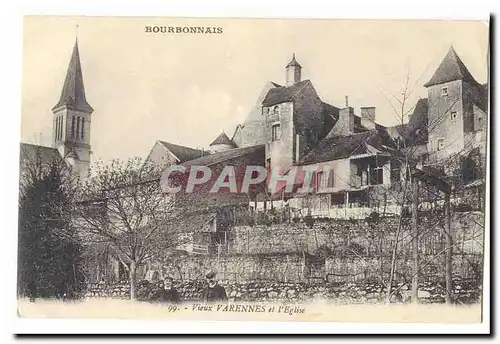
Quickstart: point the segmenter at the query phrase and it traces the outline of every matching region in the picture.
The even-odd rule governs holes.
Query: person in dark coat
[[[151,301],[160,303],[171,304],[176,304],[180,302],[180,298],[178,292],[173,286],[173,280],[171,277],[167,277],[159,283],[159,290],[152,295]]]
[[[210,303],[210,302],[225,301],[228,299],[226,293],[225,288],[219,285],[215,279],[216,274],[214,272],[210,272],[205,276],[207,283],[202,294],[202,301]]]

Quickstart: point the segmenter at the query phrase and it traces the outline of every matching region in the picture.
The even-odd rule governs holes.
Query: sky
[[[92,160],[127,159],[133,157],[146,157],[157,139],[196,148],[205,148],[223,131],[231,137],[237,125],[244,121],[266,82],[271,81],[281,84],[285,83],[285,67],[294,53],[302,67],[302,79],[310,79],[322,100],[338,107],[345,106],[345,95],[357,114],[362,106],[375,106],[377,122],[387,125],[395,124],[399,121],[389,101],[396,105],[392,95],[399,96],[407,76],[415,87],[408,102],[410,107],[427,94],[424,86],[452,45],[477,81],[484,83],[487,79],[488,24],[480,21],[419,21],[292,19],[212,19],[32,16],[24,18],[21,142],[52,146],[52,107],[58,102],[75,39],[77,35],[87,100],[95,111],[92,115],[91,134]],[[145,32],[145,27],[155,25],[221,27],[223,34],[157,34]]]

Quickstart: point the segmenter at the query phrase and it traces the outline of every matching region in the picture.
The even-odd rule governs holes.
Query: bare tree
[[[433,106],[438,109],[439,113],[428,119],[428,123],[417,123],[423,128],[411,128],[406,124],[415,108],[415,106],[408,107],[408,103],[414,90],[424,73],[414,82],[411,81],[409,69],[408,67],[400,95],[396,95],[385,90],[382,94],[391,106],[394,115],[399,123],[395,128],[394,143],[397,149],[390,149],[391,157],[401,165],[401,190],[397,194],[389,189],[387,191],[398,204],[400,209],[398,225],[396,229],[394,242],[391,255],[391,267],[387,289],[386,301],[389,302],[393,294],[392,286],[396,270],[396,263],[398,259],[398,246],[402,240],[410,240],[413,246],[414,270],[412,274],[412,299],[416,301],[418,297],[418,273],[427,263],[419,265],[418,242],[423,233],[418,233],[417,226],[417,216],[419,199],[418,190],[418,182],[413,173],[414,169],[425,161],[432,163],[433,173],[439,172],[441,167],[456,164],[460,157],[465,156],[473,149],[472,144],[468,144],[459,152],[451,154],[445,158],[434,156],[435,152],[426,153],[427,157],[425,159],[419,147],[426,144],[424,138],[437,129],[445,121],[456,102],[449,104],[443,108],[439,108],[436,104],[431,103],[432,99],[427,98],[427,107]],[[413,203],[412,211],[413,219],[413,230],[412,234],[401,239],[400,237],[403,226],[404,211]],[[450,250],[453,245],[450,238],[449,228],[443,225],[443,232],[447,240],[447,244],[450,248],[446,250],[447,255],[451,256]],[[438,178],[447,183],[451,179],[443,174]],[[451,267],[447,266],[447,275],[451,273]],[[442,209],[449,214],[450,210]],[[449,201],[449,195],[444,197]],[[444,151],[449,147],[443,147]],[[447,276],[447,280],[451,278]]]
[[[161,190],[158,177],[161,171],[152,164],[144,163],[139,159],[131,159],[126,162],[115,160],[108,165],[100,163],[96,165],[88,181],[81,186],[78,197],[77,212],[78,223],[82,234],[88,242],[106,243],[110,248],[114,257],[123,264],[128,271],[130,286],[130,299],[136,299],[136,274],[138,265],[156,257],[163,252],[173,250],[181,244],[180,229],[175,224],[175,214],[172,199]]]

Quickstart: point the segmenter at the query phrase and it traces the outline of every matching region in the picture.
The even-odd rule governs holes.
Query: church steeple
[[[78,40],[76,40],[74,46],[70,61],[67,70],[66,76],[59,101],[52,110],[54,111],[59,108],[66,107],[70,109],[89,113],[93,113],[93,108],[88,103],[86,99],[82,72],[79,53]]]
[[[59,101],[52,109],[54,115],[53,120],[53,146],[57,148],[62,157],[72,166],[72,172],[81,178],[85,178],[88,174],[90,163],[90,139],[91,115],[94,111],[87,101],[86,98],[79,52],[78,42],[76,39],[73,49]]]

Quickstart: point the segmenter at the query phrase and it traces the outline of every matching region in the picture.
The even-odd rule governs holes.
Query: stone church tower
[[[84,179],[88,176],[90,164],[90,155],[91,151],[90,140],[91,116],[94,110],[88,103],[86,99],[79,53],[78,44],[76,40],[73,50],[59,101],[52,109],[53,115],[53,147],[57,149],[62,157],[69,163],[75,176]]]

